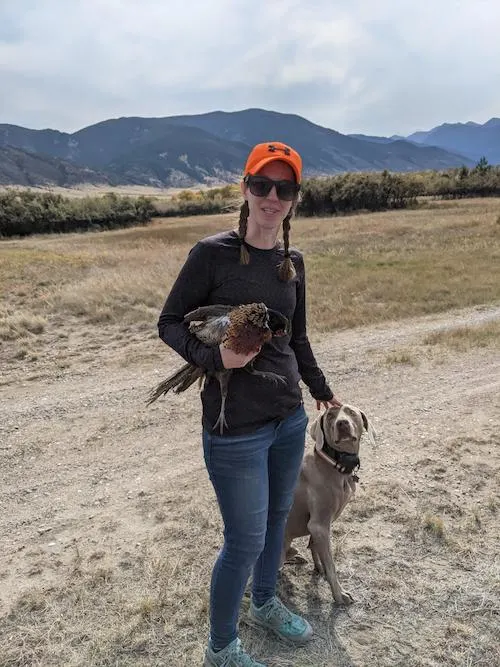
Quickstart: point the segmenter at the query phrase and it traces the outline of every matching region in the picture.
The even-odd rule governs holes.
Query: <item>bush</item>
[[[500,196],[500,168],[488,164],[483,158],[472,170],[465,167],[444,171],[437,171],[402,173],[377,172],[343,174],[325,178],[315,178],[304,181],[301,201],[298,208],[298,213],[307,216],[315,215],[319,216],[339,214],[362,210],[375,211],[416,206],[419,197],[426,196],[447,199],[470,197]]]
[[[234,210],[238,205],[240,191],[238,185],[228,185],[218,188],[214,188],[207,190],[200,190],[196,192],[192,190],[187,190],[183,191],[169,199],[155,204],[157,214],[165,217],[176,216],[188,216],[197,215],[218,214]]]
[[[318,178],[307,180],[303,183],[302,199],[298,208],[298,213],[306,216],[345,213],[361,210],[376,211],[394,208],[403,208],[416,204],[418,195],[423,194],[423,185],[411,175],[392,174],[385,171],[381,173],[352,173],[326,178]]]
[[[129,226],[149,221],[157,213],[151,200],[145,197],[129,198],[110,193],[100,197],[67,198],[51,193],[41,193],[30,190],[8,190],[0,193],[0,236],[4,237],[48,233],[59,233],[100,229],[110,229]]]

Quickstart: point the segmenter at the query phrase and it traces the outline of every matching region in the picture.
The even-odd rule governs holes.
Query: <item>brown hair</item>
[[[294,278],[296,274],[295,268],[289,252],[290,221],[293,215],[296,204],[295,202],[283,222],[283,233],[284,259],[278,267],[278,274],[281,281],[286,282]],[[240,241],[240,264],[244,265],[248,265],[250,261],[250,256],[247,248],[244,242],[247,230],[247,223],[249,212],[248,201],[245,200],[240,209],[239,223],[238,228],[238,234]]]

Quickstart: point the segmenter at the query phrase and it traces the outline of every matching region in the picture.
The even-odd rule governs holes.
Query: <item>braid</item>
[[[250,261],[250,256],[247,248],[244,243],[245,238],[247,230],[247,221],[249,213],[249,207],[248,202],[249,201],[245,200],[241,207],[239,220],[238,235],[241,243],[240,250],[240,264],[244,265],[248,265]]]
[[[284,260],[279,266],[279,277],[281,281],[286,282],[294,278],[296,274],[295,268],[290,256],[289,246],[290,221],[293,214],[293,209],[291,209],[288,215],[283,219],[283,232],[284,254]]]

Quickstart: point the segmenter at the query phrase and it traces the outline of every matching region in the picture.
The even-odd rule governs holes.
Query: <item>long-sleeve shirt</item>
[[[292,247],[290,254],[296,270],[296,277],[286,283],[278,278],[278,266],[284,259],[284,249],[278,245],[272,249],[259,249],[245,243],[250,255],[249,265],[240,264],[240,241],[235,230],[217,234],[199,241],[191,250],[167,298],[158,322],[159,335],[163,341],[190,363],[206,370],[209,374],[201,394],[203,410],[202,421],[204,428],[211,430],[219,415],[221,400],[220,388],[217,381],[210,373],[224,369],[219,348],[205,345],[192,334],[183,320],[186,314],[199,306],[216,304],[235,305],[259,302],[284,314],[291,321],[291,335],[274,337],[262,347],[253,364],[256,370],[276,373],[288,379],[286,385],[253,375],[242,369],[234,369],[229,382],[225,413],[227,424],[226,435],[236,435],[250,432],[272,421],[284,419],[302,403],[300,379],[307,385],[312,396],[318,400],[331,400],[333,394],[315,359],[306,333],[306,298],[304,261],[300,252]]]

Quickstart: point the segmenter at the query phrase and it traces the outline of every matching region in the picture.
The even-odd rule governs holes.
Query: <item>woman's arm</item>
[[[197,339],[195,335],[189,332],[188,326],[183,320],[184,316],[189,312],[202,305],[207,305],[210,292],[213,282],[214,261],[213,254],[215,250],[199,241],[191,250],[166,300],[159,318],[158,327],[160,338],[188,362],[212,372],[224,369],[218,346],[208,346]]]
[[[302,265],[297,272],[298,276],[296,302],[296,306],[292,322],[292,333],[290,345],[294,351],[297,361],[300,374],[304,382],[308,387],[312,396],[318,401],[331,401],[334,397],[333,393],[328,384],[324,375],[318,365],[315,358],[307,335],[306,314],[305,267]]]

